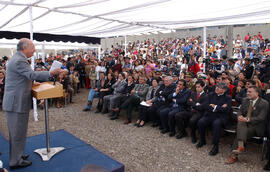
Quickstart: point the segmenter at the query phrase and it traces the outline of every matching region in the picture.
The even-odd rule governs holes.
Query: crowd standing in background
[[[150,122],[152,127],[157,127],[162,134],[167,134],[178,139],[191,135],[191,142],[200,148],[207,144],[205,137],[206,129],[210,127],[212,134],[212,148],[208,154],[214,156],[219,153],[219,140],[222,130],[236,126],[236,137],[232,152],[226,163],[231,164],[237,161],[240,154],[246,151],[245,147],[247,139],[256,136],[270,136],[269,106],[270,96],[270,41],[265,39],[259,31],[256,35],[247,34],[243,39],[238,34],[233,43],[233,56],[228,55],[226,38],[208,35],[207,38],[205,59],[203,52],[203,42],[201,36],[175,39],[162,39],[161,41],[149,40],[133,42],[129,42],[125,50],[123,43],[118,43],[110,48],[101,51],[101,60],[94,51],[82,51],[70,53],[66,55],[48,56],[43,64],[42,59],[36,59],[35,70],[49,70],[53,61],[57,60],[63,63],[62,69],[67,69],[70,73],[60,75],[57,79],[63,86],[65,92],[68,96],[68,100],[71,104],[73,95],[79,93],[82,88],[89,88],[89,94],[82,111],[88,111],[94,109],[93,104],[94,99],[98,102],[94,112],[105,114],[109,113],[109,119],[118,120],[121,110],[125,116],[124,124],[130,124],[134,116],[134,110],[139,114],[134,126],[141,127]],[[9,61],[6,57],[2,59],[0,70],[0,102],[4,91],[5,75],[5,64]],[[63,98],[54,99],[56,107],[62,107],[64,103]],[[236,116],[232,111],[235,107],[241,108]],[[270,170],[269,160],[264,169]],[[267,154],[268,161],[270,158],[270,150]],[[190,128],[190,134],[188,134],[187,128]],[[41,100],[38,105],[43,106]]]

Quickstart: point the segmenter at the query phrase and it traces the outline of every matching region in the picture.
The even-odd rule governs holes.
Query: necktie
[[[199,99],[200,95],[200,93],[197,93],[197,101]]]
[[[251,99],[249,105],[249,106],[247,114],[247,118],[250,119],[251,116],[253,103]]]

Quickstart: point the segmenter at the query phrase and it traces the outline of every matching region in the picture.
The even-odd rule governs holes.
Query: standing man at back
[[[28,58],[32,57],[35,51],[35,47],[32,41],[26,38],[22,38],[17,45],[17,51],[15,55],[10,59],[7,65],[6,77],[5,90],[3,104],[3,110],[6,111],[7,119],[7,123],[9,132],[10,148],[10,160],[9,165],[11,169],[21,168],[26,167],[31,165],[33,163],[31,161],[27,161],[28,155],[24,155],[24,152],[28,125],[29,113],[32,104],[31,97],[32,81],[35,80],[44,81],[48,81],[51,76],[57,75],[61,72],[64,72],[60,69],[56,69],[50,72],[46,71],[39,72],[35,72],[32,70],[28,61]]]

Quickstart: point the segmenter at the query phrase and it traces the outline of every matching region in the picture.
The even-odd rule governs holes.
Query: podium
[[[62,151],[66,148],[62,147],[58,147],[50,148],[49,128],[49,122],[48,103],[48,98],[55,98],[62,97],[63,95],[63,85],[57,82],[56,81],[55,86],[53,82],[44,82],[39,85],[34,85],[32,88],[32,95],[38,100],[44,99],[45,122],[46,145],[46,148],[44,148],[36,149],[34,152],[40,155],[43,161],[48,161],[55,155],[61,151]]]

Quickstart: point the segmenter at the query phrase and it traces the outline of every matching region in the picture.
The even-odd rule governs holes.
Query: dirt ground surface
[[[248,142],[247,153],[239,157],[239,161],[231,166],[224,163],[230,154],[230,147],[235,136],[230,136],[222,137],[220,143],[220,153],[213,157],[208,155],[211,148],[211,134],[208,134],[207,145],[198,150],[188,137],[178,140],[174,137],[170,138],[167,134],[163,135],[157,128],[153,128],[148,124],[141,128],[138,128],[133,125],[136,120],[136,115],[134,115],[132,124],[126,125],[123,124],[125,117],[123,112],[120,119],[113,121],[109,120],[108,115],[98,114],[94,113],[95,111],[96,100],[94,101],[92,111],[88,112],[83,112],[82,110],[86,103],[89,90],[85,89],[81,89],[79,94],[74,96],[74,103],[70,104],[63,108],[50,107],[49,111],[50,131],[64,129],[72,134],[125,165],[125,171],[132,172],[196,172],[256,172],[261,171],[266,161],[261,161],[261,145],[253,142]],[[32,136],[44,133],[44,111],[39,109],[39,122],[34,122],[32,110],[30,113],[28,132],[28,136]],[[0,131],[8,138],[8,133],[6,123],[6,115],[2,110],[0,113]]]

